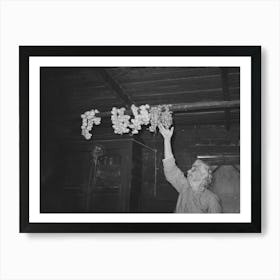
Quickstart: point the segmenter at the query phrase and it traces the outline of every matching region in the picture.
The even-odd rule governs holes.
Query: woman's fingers
[[[170,129],[165,128],[161,123],[158,125],[160,133],[165,137],[169,137],[173,135],[174,127],[170,127],[172,128]]]

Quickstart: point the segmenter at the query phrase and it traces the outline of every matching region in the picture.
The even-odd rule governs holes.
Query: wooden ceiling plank
[[[128,83],[132,83],[144,81],[149,81],[164,80],[170,78],[190,77],[195,76],[201,76],[214,74],[219,75],[219,67],[213,67],[203,68],[197,67],[193,68],[189,67],[142,67],[131,67],[129,71],[125,77],[121,77],[119,81],[123,84]]]
[[[222,91],[221,87],[220,89],[208,91],[188,92],[175,92],[171,94],[163,93],[162,94],[139,96],[133,96],[134,100],[138,104],[145,104],[147,103],[151,105],[154,104],[168,104],[172,100],[173,103],[187,103],[203,101],[214,101],[223,100]],[[239,88],[236,88],[231,90],[231,95],[233,100],[237,100],[240,98],[239,93]]]
[[[131,94],[137,95],[142,94],[148,91],[150,93],[165,92],[169,92],[181,90],[186,90],[190,91],[195,90],[204,90],[217,88],[221,88],[221,80],[220,75],[216,75],[211,77],[206,77],[191,79],[184,79],[179,82],[175,80],[171,79],[163,81],[159,83],[145,84],[139,84],[131,86],[127,86],[123,83],[123,87]]]
[[[169,77],[160,77],[157,79],[153,79],[139,80],[139,79],[136,81],[128,81],[123,84],[126,86],[138,86],[142,87],[142,86],[146,85],[150,86],[152,83],[152,85],[161,83],[162,84],[167,84],[171,82],[175,83],[179,82],[183,82],[188,80],[203,79],[211,78],[212,79],[217,78],[220,76],[216,74],[213,75],[206,75],[200,76],[202,75],[190,76],[182,76],[184,75],[178,76],[173,76],[173,78],[170,74]]]

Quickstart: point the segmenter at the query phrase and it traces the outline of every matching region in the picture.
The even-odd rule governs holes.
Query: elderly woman
[[[176,207],[176,213],[222,213],[222,208],[218,196],[208,189],[212,181],[212,177],[210,167],[201,160],[196,160],[192,166],[192,167],[187,173],[187,177],[185,177],[183,172],[176,166],[171,146],[171,138],[173,134],[174,127],[167,129],[160,125],[159,129],[164,139],[164,160],[163,158],[164,173],[166,178],[178,192],[179,194]]]

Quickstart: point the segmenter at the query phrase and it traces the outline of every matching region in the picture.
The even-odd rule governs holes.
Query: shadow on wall
[[[225,213],[240,213],[240,176],[239,172],[237,168],[239,169],[239,164],[236,169],[230,165],[224,165],[219,167],[214,176],[214,182],[213,191],[219,196],[222,201],[223,211]]]

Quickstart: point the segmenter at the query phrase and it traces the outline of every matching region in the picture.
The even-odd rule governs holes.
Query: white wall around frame
[[[279,91],[279,39],[280,35],[279,24],[280,3],[276,0],[212,1],[122,1],[29,1],[0,1],[1,82],[0,119],[1,123],[0,230],[0,278],[4,280],[9,279],[27,279],[31,280],[50,279],[225,279],[269,279],[280,280],[279,262],[280,234],[279,188],[280,184],[279,159]],[[262,176],[263,234],[69,234],[19,234],[19,198],[18,79],[18,45],[262,45],[262,107],[263,127]]]

